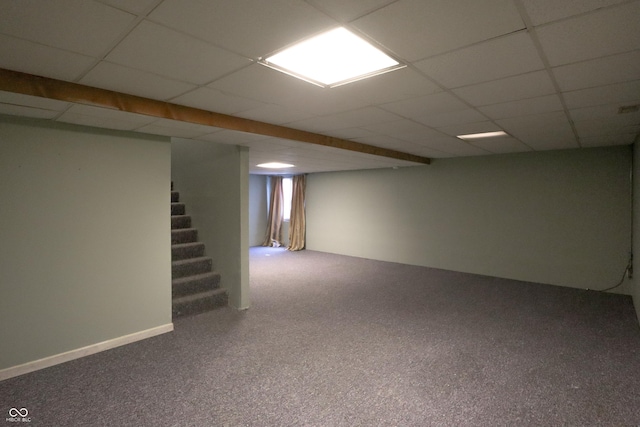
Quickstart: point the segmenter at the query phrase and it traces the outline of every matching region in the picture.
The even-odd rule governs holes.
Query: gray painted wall
[[[587,149],[436,160],[431,165],[406,168],[317,174],[309,175],[307,189],[307,245],[308,249],[542,283],[582,288],[604,289],[618,282],[625,268],[630,247],[631,214],[630,181],[631,149],[626,147]],[[629,293],[630,289],[623,288],[617,291]]]
[[[168,214],[170,175],[170,144],[167,138],[157,137],[0,116],[0,293],[0,370],[171,323],[170,219]]]
[[[249,180],[249,246],[258,246],[262,244],[266,231],[268,215],[268,204],[266,194],[267,177],[263,175],[255,175],[251,174]]]
[[[193,226],[198,229],[199,240],[205,243],[207,255],[213,258],[214,269],[222,274],[222,284],[229,292],[229,301],[232,306],[242,309],[249,307],[249,285],[248,258],[249,236],[249,191],[248,148],[202,141],[173,138],[172,143],[171,177],[174,183],[174,190],[179,191],[181,200],[186,204],[186,213],[192,216]]]

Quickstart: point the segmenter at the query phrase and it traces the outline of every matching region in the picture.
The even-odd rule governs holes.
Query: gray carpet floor
[[[473,426],[640,425],[640,329],[629,297],[306,251],[292,253],[274,248],[251,248],[252,309],[242,312],[227,308],[176,320],[174,332],[0,382],[0,406],[5,415],[10,407],[27,407],[34,426]]]

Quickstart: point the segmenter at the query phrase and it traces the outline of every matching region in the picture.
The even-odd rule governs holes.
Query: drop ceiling
[[[620,107],[640,104],[640,0],[348,0],[47,0],[0,0],[0,68],[17,71],[298,129],[434,159],[452,157],[632,144],[640,132],[640,111],[619,114]],[[0,92],[0,113],[99,127],[195,139],[249,147],[251,173],[270,173],[255,167],[258,163],[277,161],[296,164],[293,173],[410,166],[416,163],[278,138],[15,93],[10,90]],[[330,89],[320,88],[258,64],[259,59],[299,40],[341,25],[408,65],[404,69]],[[454,136],[502,129],[512,136],[465,142]]]

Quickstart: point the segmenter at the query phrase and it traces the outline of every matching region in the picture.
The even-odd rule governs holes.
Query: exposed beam
[[[384,148],[282,126],[262,122],[151,99],[88,86],[4,69],[0,68],[0,90],[81,104],[86,104],[128,112],[233,130],[246,132],[324,146],[418,163],[430,164],[429,158]]]

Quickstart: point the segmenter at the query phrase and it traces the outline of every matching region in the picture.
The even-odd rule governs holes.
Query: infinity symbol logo
[[[20,416],[21,417],[25,417],[28,415],[28,411],[27,408],[22,407],[21,409],[11,408],[8,413],[10,417],[16,417]]]

